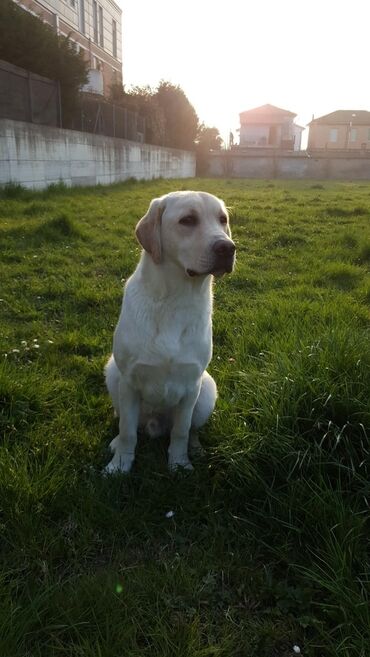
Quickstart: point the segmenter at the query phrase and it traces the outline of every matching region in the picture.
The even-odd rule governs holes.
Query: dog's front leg
[[[170,442],[168,453],[168,464],[170,469],[175,470],[178,466],[191,470],[193,467],[188,456],[188,451],[189,435],[194,407],[198,398],[200,389],[200,383],[180,401],[174,411],[174,416]]]
[[[119,408],[120,412],[119,425],[119,433],[110,444],[110,448],[115,453],[112,459],[105,469],[107,473],[118,471],[129,473],[135,457],[135,451],[137,440],[137,435],[140,406],[140,399],[137,393],[126,383],[121,378],[119,386]]]

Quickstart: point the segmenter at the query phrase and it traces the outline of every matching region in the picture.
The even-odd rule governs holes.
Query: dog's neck
[[[143,251],[137,269],[142,278],[144,285],[146,281],[150,281],[150,286],[151,296],[159,299],[166,298],[173,296],[178,297],[180,288],[183,294],[186,293],[190,296],[195,294],[200,297],[211,298],[212,294],[212,275],[190,277],[183,268],[171,261],[165,261],[159,264],[154,263],[152,257],[145,251]]]

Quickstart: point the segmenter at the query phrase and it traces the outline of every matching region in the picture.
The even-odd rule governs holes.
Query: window
[[[95,56],[93,58],[93,67],[95,70],[102,71],[103,69],[103,62],[100,60]]]
[[[96,0],[93,0],[93,24],[94,38],[94,42],[98,44],[98,9]]]
[[[99,6],[99,43],[102,48],[104,47],[103,25],[103,10],[101,6]]]
[[[93,0],[93,26],[94,42],[99,45],[103,48],[104,46],[104,27],[103,14],[103,10],[102,6],[98,5],[97,1]]]
[[[338,138],[338,129],[336,128],[332,128],[334,129],[330,129],[329,140],[331,143],[337,142]]]
[[[351,142],[355,142],[357,139],[357,129],[353,128],[351,128],[350,133],[350,140]]]
[[[112,39],[113,47],[112,45],[113,51],[113,56],[116,57],[117,57],[117,25],[115,20],[113,18],[112,23]]]

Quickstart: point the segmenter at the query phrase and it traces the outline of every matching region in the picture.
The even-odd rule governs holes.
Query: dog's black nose
[[[213,250],[215,254],[219,257],[227,258],[231,258],[234,254],[236,250],[235,244],[230,240],[219,239],[215,242],[213,246]]]

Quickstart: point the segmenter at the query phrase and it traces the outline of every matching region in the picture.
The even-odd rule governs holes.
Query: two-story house
[[[308,149],[361,150],[365,150],[370,148],[370,111],[360,110],[339,110],[312,120],[309,125]]]
[[[88,91],[108,96],[113,85],[122,83],[122,49],[121,45],[122,33],[122,11],[113,0],[15,0],[22,8],[29,11],[50,25],[61,35],[69,36],[77,51],[81,51],[89,66],[89,82],[84,89]]]
[[[295,114],[289,111],[268,104],[240,113],[240,147],[267,148],[273,149],[300,150],[301,146],[301,138],[304,128],[294,123]]]

